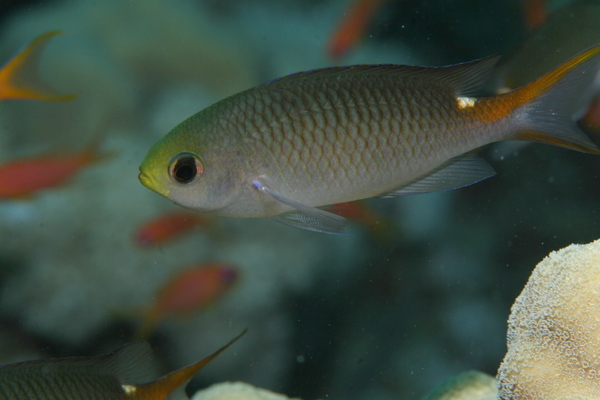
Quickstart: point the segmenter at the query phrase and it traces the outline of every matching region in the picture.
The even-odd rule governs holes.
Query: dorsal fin
[[[115,376],[120,383],[131,384],[140,384],[149,382],[157,378],[158,374],[155,361],[151,347],[147,342],[134,342],[126,345],[107,355],[95,357],[91,359],[97,368],[104,370]]]
[[[285,86],[308,80],[351,79],[367,75],[382,76],[388,76],[396,78],[419,78],[441,82],[455,89],[458,96],[473,96],[479,94],[481,88],[489,77],[493,68],[499,60],[500,55],[493,55],[488,57],[468,62],[446,66],[436,67],[428,67],[391,64],[367,65],[357,65],[338,67],[331,67],[299,72],[269,81],[261,86],[274,88],[280,85]]]

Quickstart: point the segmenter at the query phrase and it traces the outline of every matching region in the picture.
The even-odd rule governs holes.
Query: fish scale
[[[279,155],[276,162],[281,165],[289,161],[288,181],[293,185],[303,185],[307,177],[314,183],[327,183],[328,187],[337,187],[344,190],[356,180],[353,179],[360,171],[365,176],[369,176],[379,188],[378,177],[387,177],[404,166],[402,161],[408,158],[408,152],[415,157],[426,157],[434,151],[433,144],[424,133],[431,130],[431,126],[424,126],[429,119],[421,112],[429,105],[416,100],[433,94],[412,89],[399,90],[394,93],[379,84],[369,90],[364,88],[365,83],[359,79],[348,83],[344,90],[339,90],[338,85],[327,86],[314,93],[315,88],[311,85],[298,94],[299,88],[294,94],[289,88],[286,92],[304,100],[290,103],[300,105],[302,111],[308,107],[304,104],[311,104],[310,113],[300,114],[301,120],[310,119],[313,114],[321,116],[314,131],[297,128],[303,124],[288,126],[283,137],[302,137],[307,147],[303,149],[292,146],[288,149],[279,132],[272,130],[267,133],[268,141],[263,142],[265,146],[277,146],[278,141],[283,147],[272,152]],[[306,172],[315,156],[320,156],[309,150],[315,147],[322,147],[324,141],[332,146],[324,147],[324,156],[332,160],[328,182],[323,180],[325,175],[323,170],[315,169],[307,176]],[[374,137],[374,146],[370,152],[364,152],[365,142],[369,137]],[[413,132],[419,132],[426,140],[414,140]],[[391,149],[392,155],[385,157],[375,157],[374,154],[387,153]],[[376,195],[381,189],[375,191],[369,189],[368,196]],[[394,187],[402,182],[390,182],[387,186]],[[402,114],[393,119],[394,109]],[[341,198],[342,202],[356,199],[354,198]],[[272,113],[272,118],[283,119],[276,114]],[[451,117],[447,114],[444,119],[451,122]],[[400,146],[400,138],[406,139]],[[371,104],[378,104],[374,109]],[[355,86],[359,90],[351,90]],[[318,101],[324,98],[328,101]],[[291,114],[288,108],[287,115]]]
[[[598,149],[574,124],[572,117],[586,100],[582,94],[600,67],[600,46],[594,46],[534,82],[508,93],[491,97],[476,97],[498,58],[492,57],[447,67],[418,67],[391,65],[336,67],[293,74],[231,96],[194,115],[175,128],[150,149],[140,167],[140,180],[144,185],[183,206],[203,213],[236,217],[271,217],[281,222],[309,230],[336,233],[343,229],[344,219],[319,209],[323,206],[377,196],[386,197],[451,189],[471,184],[494,175],[493,168],[471,152],[494,141],[517,139],[540,141],[582,151],[598,153]]]
[[[44,373],[38,368],[31,368],[12,374],[2,373],[3,382],[0,386],[0,400],[58,400],[79,399],[82,393],[87,393],[86,400],[114,400],[120,398],[125,399],[121,386],[114,378],[104,377],[92,377],[86,378],[85,374],[77,375],[72,375],[64,371],[57,373]],[[35,378],[43,376],[43,380]]]

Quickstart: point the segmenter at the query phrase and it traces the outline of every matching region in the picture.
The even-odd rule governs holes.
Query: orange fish
[[[38,62],[45,45],[52,37],[62,33],[61,31],[52,31],[41,35],[33,40],[4,65],[0,71],[0,100],[15,99],[25,99],[51,101],[65,101],[73,99],[77,95],[63,95],[57,93],[40,79],[38,75]]]
[[[328,55],[335,60],[339,60],[349,52],[364,36],[368,25],[378,9],[383,0],[355,0],[335,31],[334,32],[327,46]]]
[[[546,0],[523,0],[523,15],[524,21],[526,25],[529,29],[533,29],[537,28],[545,23],[548,17],[548,9]]]
[[[340,216],[356,222],[362,226],[375,236],[376,236],[379,241],[388,242],[393,234],[393,228],[385,218],[374,211],[363,201],[356,201],[352,202],[346,202],[333,205],[328,211]]]
[[[134,235],[134,241],[144,247],[148,247],[157,246],[165,243],[180,236],[191,229],[198,227],[211,225],[214,221],[209,217],[200,215],[200,214],[183,211],[177,211],[164,214],[145,223],[137,229]]]
[[[583,125],[584,130],[589,131],[596,134],[600,134],[600,95],[592,103],[588,110],[584,116],[581,121],[582,127]]]
[[[381,218],[362,201],[356,201],[352,202],[349,202],[334,204],[330,210],[333,213],[357,222],[368,228],[372,228],[378,224],[378,222]]]
[[[79,399],[150,400],[179,400],[188,399],[184,386],[192,379],[194,375],[247,332],[243,332],[217,351],[200,361],[166,375],[157,380],[150,381],[152,358],[151,350],[147,343],[139,342],[126,345],[112,353],[93,357],[76,357],[56,359],[27,361],[0,367],[0,399],[21,400]]]
[[[59,155],[44,155],[35,157],[18,159],[0,165],[0,199],[14,199],[27,197],[41,190],[57,187],[79,172],[82,168],[105,157],[96,153],[97,144],[95,140],[92,145],[78,153]]]
[[[138,332],[138,337],[147,337],[156,327],[165,316],[172,316],[185,315],[204,308],[211,304],[226,293],[237,280],[239,273],[236,267],[223,263],[214,262],[186,269],[174,275],[158,293],[155,300],[146,311]]]

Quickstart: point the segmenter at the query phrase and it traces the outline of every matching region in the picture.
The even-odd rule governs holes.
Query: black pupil
[[[177,181],[181,183],[187,183],[191,182],[195,178],[197,174],[197,170],[195,161],[193,157],[186,157],[178,160],[174,168],[174,175]]]

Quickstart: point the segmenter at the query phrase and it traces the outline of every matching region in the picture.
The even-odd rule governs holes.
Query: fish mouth
[[[139,181],[146,187],[151,190],[165,197],[169,197],[169,191],[164,185],[160,185],[160,182],[154,178],[145,174],[144,172],[140,172],[138,176]]]

